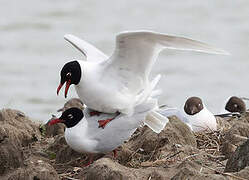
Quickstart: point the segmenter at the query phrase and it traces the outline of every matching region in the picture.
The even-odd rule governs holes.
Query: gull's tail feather
[[[147,98],[151,96],[155,96],[160,95],[158,94],[162,92],[158,90],[153,91],[153,90],[161,78],[161,76],[159,73],[150,83],[149,87],[146,88],[143,92],[138,95],[137,95],[136,99],[135,103],[136,101],[136,105],[138,105],[144,102]]]
[[[169,121],[168,118],[158,113],[154,110],[150,112],[146,117],[144,124],[146,125],[155,132],[158,133],[160,133],[164,128]]]
[[[151,93],[151,97],[155,98],[156,97],[161,95],[162,94],[162,90],[160,89],[156,89],[158,90],[153,90]]]
[[[168,118],[156,112],[156,109],[158,109],[158,106],[156,106],[156,108],[149,113],[148,114],[146,117],[144,124],[146,125],[155,132],[158,133],[159,133],[163,130],[165,126],[168,122],[169,121]],[[144,101],[150,97],[154,97],[159,95],[161,94],[161,90],[153,90],[159,81],[161,77],[161,75],[159,74],[150,82],[150,86],[138,97],[137,104],[143,103]]]

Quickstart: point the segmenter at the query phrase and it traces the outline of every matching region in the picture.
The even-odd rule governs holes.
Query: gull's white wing
[[[116,47],[114,52],[112,56],[108,59],[105,73],[111,70],[111,76],[115,70],[118,71],[118,75],[122,77],[125,81],[129,89],[129,84],[131,84],[131,87],[142,83],[138,81],[147,81],[148,76],[151,70],[160,51],[166,48],[169,49],[174,49],[192,51],[196,51],[215,54],[228,54],[226,51],[216,48],[204,43],[194,40],[182,37],[172,36],[149,31],[130,31],[126,32],[122,32],[116,36]]]
[[[107,59],[108,58],[105,54],[95,47],[89,43],[73,35],[69,34],[68,34],[64,36],[64,39],[70,43],[77,49],[84,54],[85,57],[86,55],[87,60],[94,61],[102,61]]]

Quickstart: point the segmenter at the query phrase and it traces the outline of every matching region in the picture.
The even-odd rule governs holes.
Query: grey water
[[[200,96],[208,108],[215,113],[219,111],[227,97],[234,95],[248,97],[249,93],[248,73],[249,65],[249,1],[243,0],[218,0],[203,1],[195,0],[179,1],[161,0],[147,1],[143,0],[123,1],[111,0],[107,1],[85,0],[21,0],[0,0],[0,108],[10,108],[19,109],[35,120],[47,121],[56,110],[62,106],[66,100],[63,95],[57,96],[56,89],[59,83],[59,76],[60,70],[65,62],[75,59],[84,59],[83,55],[64,40],[63,35],[69,33],[78,36],[94,45],[110,56],[115,46],[115,36],[119,31],[143,29],[187,37],[203,41],[230,52],[231,56],[214,55],[192,52],[185,52],[173,50],[166,50],[161,53],[152,71],[152,77],[159,73],[163,75],[158,87],[164,91],[159,99],[161,104],[177,107],[181,107],[188,96]],[[70,89],[68,98],[77,96],[72,85]]]

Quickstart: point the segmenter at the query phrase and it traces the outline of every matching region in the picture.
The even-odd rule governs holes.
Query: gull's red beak
[[[55,124],[64,122],[64,120],[58,119],[53,119],[49,121],[48,124],[49,125],[54,125]]]
[[[57,89],[57,95],[58,95],[60,90],[64,84],[65,83],[61,84],[60,84]]]
[[[70,79],[66,82],[65,95],[65,99],[67,96],[68,90],[71,84],[71,80]]]
[[[65,99],[67,96],[68,90],[71,84],[71,80],[70,79],[66,81],[65,95]],[[59,85],[57,89],[57,95],[58,95],[60,90],[64,84],[65,83],[63,83]]]

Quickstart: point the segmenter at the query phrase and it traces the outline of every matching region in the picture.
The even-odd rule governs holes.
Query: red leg
[[[93,163],[93,155],[91,154],[90,153],[88,163],[83,165],[85,167],[86,167]]]
[[[120,113],[119,112],[112,118],[111,118],[104,120],[100,120],[98,121],[99,125],[99,129],[101,127],[104,129],[107,124],[118,116]]]
[[[117,150],[115,148],[113,151],[113,157],[116,158],[117,156]]]
[[[99,125],[99,129],[101,127],[104,129],[107,124],[115,118],[111,118],[109,119],[104,120],[100,120],[98,121]]]
[[[101,112],[95,111],[91,111],[90,114],[90,116],[96,116],[94,115],[98,116],[102,113]]]

